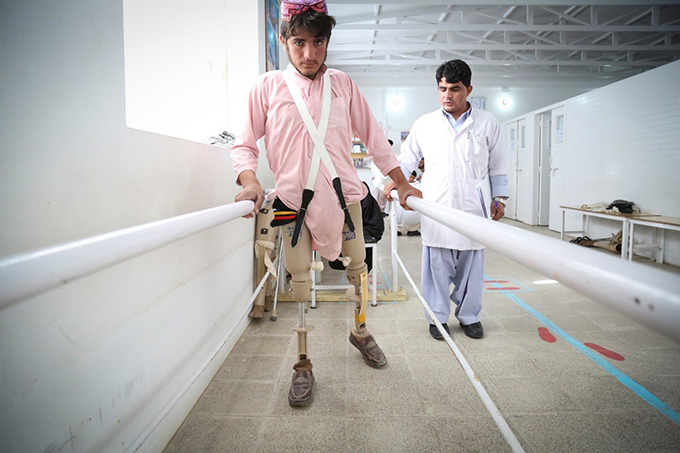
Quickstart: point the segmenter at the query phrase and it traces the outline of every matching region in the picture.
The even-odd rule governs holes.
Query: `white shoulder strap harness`
[[[332,178],[333,186],[345,215],[345,222],[352,232],[355,228],[345,202],[342,190],[341,183],[324,143],[330,115],[331,95],[331,82],[328,70],[324,73],[323,100],[320,120],[318,130],[310,113],[302,98],[293,73],[289,71],[282,71],[285,81],[311,138],[314,144],[314,150],[305,188],[302,195],[301,207],[297,217],[291,245],[296,247],[307,208],[314,194],[313,190],[318,174],[321,161],[325,164]]]

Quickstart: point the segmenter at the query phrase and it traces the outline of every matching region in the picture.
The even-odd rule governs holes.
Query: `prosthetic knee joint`
[[[363,336],[367,334],[365,318],[365,314],[368,298],[367,275],[367,267],[364,263],[362,266],[356,269],[347,268],[346,273],[347,280],[355,287],[347,290],[347,297],[351,300],[355,301],[355,325],[353,329],[353,333],[358,336]]]
[[[311,289],[311,280],[304,281],[291,281],[291,286],[294,300],[299,304],[299,325],[292,329],[297,333],[298,353],[298,365],[300,365],[308,363],[307,342],[307,333],[314,330],[314,326],[306,324],[307,303],[310,299]]]

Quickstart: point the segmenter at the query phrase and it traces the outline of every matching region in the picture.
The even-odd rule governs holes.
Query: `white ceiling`
[[[569,87],[596,88],[654,68],[680,58],[680,0],[599,0],[572,2],[564,0],[523,0],[523,6],[507,0],[458,0],[454,6],[451,2],[436,0],[411,1],[401,0],[327,0],[329,11],[338,21],[329,46],[327,64],[348,73],[358,82],[363,84],[398,85],[425,84],[434,83],[434,72],[442,61],[461,58],[472,66],[475,85],[518,87]]]

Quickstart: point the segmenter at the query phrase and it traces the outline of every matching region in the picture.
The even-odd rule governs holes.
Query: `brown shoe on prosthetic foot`
[[[373,336],[369,334],[362,337],[357,337],[354,333],[350,333],[349,339],[350,343],[360,351],[366,363],[373,368],[383,368],[388,362],[383,352],[376,342]]]
[[[307,352],[307,333],[315,329],[306,323],[307,301],[309,300],[311,288],[311,280],[303,281],[291,281],[291,286],[294,298],[298,303],[299,313],[299,325],[293,328],[297,335],[298,363],[293,367],[295,371],[292,381],[288,396],[289,404],[294,407],[300,407],[308,405],[312,400],[312,392],[315,379],[312,372],[312,364]]]
[[[299,362],[294,366],[295,372],[293,376],[291,385],[288,396],[290,406],[297,407],[304,407],[311,403],[313,394],[313,387],[315,380],[312,371],[312,365],[310,360],[306,359]]]
[[[348,289],[347,294],[348,299],[355,301],[355,325],[350,334],[349,339],[350,343],[360,351],[366,363],[370,366],[376,368],[381,368],[387,364],[387,360],[383,352],[376,342],[373,336],[369,334],[366,328],[365,314],[368,298],[366,265],[356,270],[347,269],[347,279],[356,287]]]

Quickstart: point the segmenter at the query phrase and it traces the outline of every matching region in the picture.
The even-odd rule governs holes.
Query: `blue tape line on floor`
[[[502,290],[498,292],[505,295],[515,303],[533,316],[581,352],[614,377],[620,382],[653,407],[661,412],[678,425],[680,425],[680,414],[639,384],[581,343],[572,337],[535,309],[511,292]],[[490,279],[486,274],[484,279]]]

